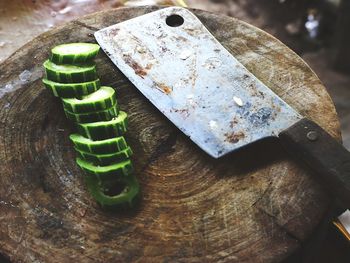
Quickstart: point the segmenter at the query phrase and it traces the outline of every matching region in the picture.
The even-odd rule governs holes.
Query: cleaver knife
[[[335,196],[347,206],[350,206],[350,154],[345,148],[314,122],[303,117],[252,74],[231,54],[222,46],[193,13],[182,7],[169,7],[116,24],[95,32],[95,38],[106,54],[120,70],[149,101],[205,152],[214,158],[219,158],[246,145],[268,137],[277,137],[285,148],[292,156],[296,156],[307,165],[311,167]]]

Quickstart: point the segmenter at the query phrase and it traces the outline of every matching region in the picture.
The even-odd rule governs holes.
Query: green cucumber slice
[[[113,164],[106,166],[97,166],[91,163],[76,157],[76,161],[79,167],[83,170],[89,175],[96,176],[101,180],[112,180],[119,177],[125,177],[130,175],[133,171],[133,167],[131,161],[129,160]]]
[[[108,121],[112,119],[117,116],[119,112],[118,105],[114,105],[114,106],[108,109],[100,111],[83,113],[77,114],[78,113],[73,113],[64,108],[65,113],[67,118],[72,121],[74,122],[81,123],[89,123],[103,121]]]
[[[127,147],[127,148],[121,151],[115,153],[107,154],[95,154],[79,150],[80,149],[76,148],[75,149],[79,158],[92,163],[96,165],[108,165],[114,162],[114,163],[124,161],[128,159],[132,156],[133,153],[130,147]]]
[[[132,174],[126,177],[118,177],[112,184],[111,182],[103,183],[95,176],[87,176],[84,178],[88,189],[90,193],[93,197],[102,207],[111,208],[132,208],[137,204],[139,197],[140,190],[140,186],[135,176]],[[116,187],[121,184],[124,188],[123,191],[116,195],[111,195],[107,194],[115,184],[117,183]]]
[[[101,80],[97,79],[93,81],[80,83],[60,83],[51,81],[47,79],[42,80],[45,86],[49,91],[53,93],[54,96],[58,97],[67,98],[71,98],[80,97],[84,95],[87,95],[96,91],[100,88],[100,81]]]
[[[78,150],[95,154],[106,154],[119,152],[126,149],[128,146],[124,137],[117,137],[105,140],[98,141],[94,141],[84,137],[78,134],[72,134],[71,133],[70,138],[74,145]]]
[[[95,64],[91,63],[82,65],[58,65],[48,60],[46,60],[43,65],[45,69],[47,78],[49,80],[62,83],[78,83],[92,81],[97,79],[96,69]]]
[[[71,64],[84,63],[90,61],[95,58],[98,53],[100,48],[99,45],[90,43],[71,43],[67,44],[62,44],[55,47],[51,50],[51,54],[50,59],[53,62],[57,64]]]
[[[110,108],[116,104],[116,95],[114,89],[110,87],[103,86],[95,92],[88,95],[84,96],[80,99],[74,98],[62,99],[64,107],[69,111],[73,113],[83,113],[104,110]]]
[[[120,111],[118,116],[109,121],[105,121],[90,123],[78,123],[77,126],[78,132],[82,135],[93,140],[102,140],[118,136],[122,136],[126,132],[127,128],[127,113]]]

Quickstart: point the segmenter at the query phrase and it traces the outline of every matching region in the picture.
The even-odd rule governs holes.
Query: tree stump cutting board
[[[138,92],[101,51],[96,61],[102,83],[116,88],[121,109],[129,113],[129,131],[125,137],[135,152],[133,160],[142,189],[142,200],[138,208],[130,212],[114,213],[101,210],[87,192],[82,180],[82,172],[75,163],[75,154],[67,136],[74,130],[65,118],[60,102],[45,90],[41,82],[43,75],[42,63],[49,55],[50,49],[57,44],[72,42],[95,42],[93,32],[99,29],[159,9],[159,7],[142,7],[111,10],[93,14],[69,23],[39,36],[16,52],[0,66],[0,78],[0,251],[14,262],[124,262],[128,261],[147,262],[185,262],[278,262],[297,249],[321,219],[329,203],[323,189],[308,170],[300,165],[284,152],[277,140],[268,140],[258,143],[218,160],[214,160],[199,149]],[[197,10],[192,10],[231,53],[260,79],[302,114],[316,121],[332,135],[340,140],[338,119],[331,99],[315,74],[296,54],[270,35],[242,21]]]

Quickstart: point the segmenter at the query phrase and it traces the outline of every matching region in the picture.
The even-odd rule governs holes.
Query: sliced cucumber
[[[90,61],[95,58],[98,53],[100,48],[99,45],[90,43],[71,43],[67,44],[63,44],[56,46],[51,50],[51,54],[50,59],[53,62],[57,64],[71,64],[82,63]]]
[[[58,65],[48,60],[46,60],[43,65],[45,69],[47,78],[49,80],[62,83],[76,83],[87,82],[92,81],[97,79],[96,69],[95,64],[92,63],[80,65]]]
[[[95,92],[88,95],[84,96],[80,99],[72,98],[62,100],[64,105],[65,109],[73,113],[83,113],[104,110],[110,108],[116,104],[116,97],[115,90],[110,87],[103,86]]]
[[[89,191],[94,198],[100,205],[104,207],[122,208],[134,207],[137,203],[140,191],[140,187],[138,182],[135,176],[132,174],[126,177],[120,177],[111,183],[112,182],[107,182],[103,183],[95,176],[86,176],[85,179],[86,184]],[[116,195],[110,195],[107,193],[114,190],[109,188],[114,187],[116,182],[118,184],[115,186],[124,186],[123,191]]]
[[[83,113],[78,114],[74,113],[71,112],[66,109],[64,109],[67,118],[74,122],[81,123],[89,123],[103,121],[108,121],[112,119],[117,116],[119,112],[118,105],[114,105],[114,106],[108,109],[100,111]]]
[[[108,154],[95,154],[79,150],[78,148],[75,148],[77,152],[78,157],[89,162],[91,162],[96,165],[108,165],[112,163],[124,161],[130,158],[133,153],[130,147],[127,147],[127,148],[119,152]]]
[[[112,180],[119,177],[125,177],[130,175],[133,171],[133,167],[131,161],[129,160],[106,166],[96,166],[93,164],[89,162],[83,160],[77,157],[76,161],[79,167],[85,171],[88,175],[96,176],[101,180]]]
[[[93,140],[102,140],[118,136],[122,136],[126,132],[127,128],[127,115],[124,111],[120,111],[118,116],[109,121],[105,121],[90,123],[78,123],[77,126],[78,132],[82,135]]]
[[[93,81],[80,83],[61,83],[55,82],[45,79],[42,80],[46,88],[53,93],[55,97],[70,98],[80,97],[86,95],[87,95],[96,91],[100,88],[100,80],[98,79]]]
[[[97,141],[93,141],[78,134],[72,134],[71,133],[70,138],[74,145],[78,150],[95,154],[106,154],[119,152],[126,149],[128,146],[124,137],[118,137],[105,140]]]

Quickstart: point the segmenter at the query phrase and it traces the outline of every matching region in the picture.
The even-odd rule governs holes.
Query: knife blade
[[[218,158],[249,144],[268,137],[279,137],[282,143],[292,155],[297,155],[316,170],[331,187],[333,193],[350,204],[350,154],[318,125],[304,118],[243,66],[230,52],[223,47],[194,14],[185,8],[169,7],[104,28],[95,33],[95,38],[110,59],[147,99],[152,103],[185,134],[202,149],[214,158]]]

